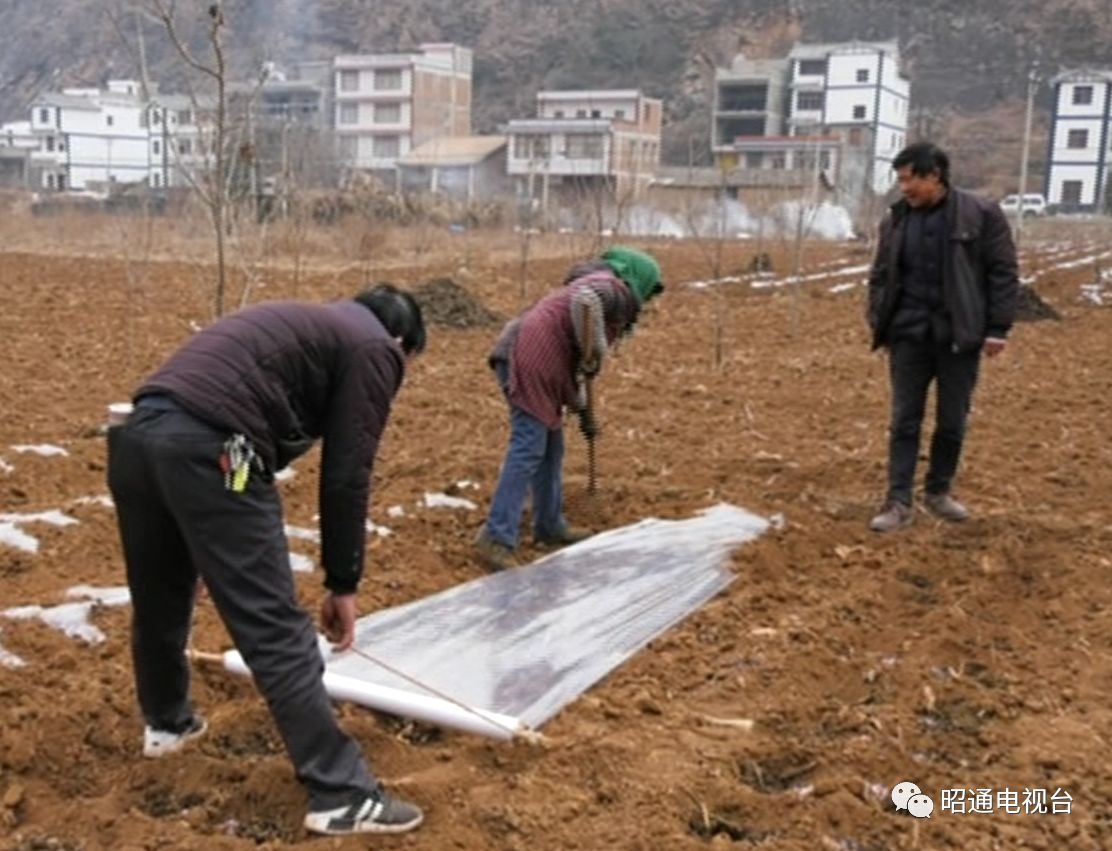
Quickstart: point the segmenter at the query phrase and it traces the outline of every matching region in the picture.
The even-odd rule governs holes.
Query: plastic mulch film
[[[719,505],[683,522],[652,519],[595,536],[524,567],[486,576],[418,601],[359,618],[355,646],[431,689],[425,689],[352,651],[327,657],[325,684],[334,697],[496,736],[506,734],[506,724],[536,728],[662,632],[704,604],[733,580],[728,557],[733,548],[764,533],[769,521],[734,506]],[[477,712],[463,712],[464,716],[497,718],[489,729],[400,706],[407,694],[422,704],[441,703],[444,696]],[[394,697],[384,705],[362,694],[363,685]],[[243,670],[234,652],[226,655],[228,668]]]

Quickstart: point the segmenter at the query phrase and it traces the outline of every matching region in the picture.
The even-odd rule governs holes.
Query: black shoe
[[[304,825],[309,832],[328,835],[343,835],[365,833],[403,833],[417,828],[423,822],[423,812],[415,805],[391,795],[380,787],[376,792],[361,796],[351,804],[332,809],[311,811],[305,816]]]
[[[585,540],[595,534],[588,530],[570,526],[565,526],[554,535],[535,535],[535,543],[539,546],[551,547],[556,546],[568,546]]]

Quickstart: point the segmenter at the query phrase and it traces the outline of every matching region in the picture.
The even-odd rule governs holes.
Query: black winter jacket
[[[362,573],[372,466],[393,398],[403,379],[405,360],[401,349],[370,310],[353,300],[322,305],[297,302],[266,302],[224,317],[193,336],[137,390],[135,397],[156,393],[169,396],[194,416],[218,428],[248,436],[271,473],[308,450],[317,438],[323,438],[319,495],[325,586],[337,593],[354,592]]]
[[[1014,322],[1018,290],[1017,258],[1010,227],[998,205],[966,191],[950,188],[945,202],[947,237],[942,272],[943,297],[952,330],[954,351],[977,350],[988,336],[1004,338]],[[873,349],[888,344],[887,333],[900,299],[899,257],[909,205],[902,200],[894,204],[881,224],[877,252],[870,272],[867,316],[872,332]]]

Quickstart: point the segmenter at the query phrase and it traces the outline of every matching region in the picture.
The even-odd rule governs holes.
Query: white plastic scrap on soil
[[[78,497],[73,500],[73,505],[93,505],[110,509],[114,508],[114,502],[110,496],[106,494],[100,494]]]
[[[0,473],[7,474],[15,471],[15,467],[7,462],[4,458],[0,457]]]
[[[25,454],[36,454],[43,457],[60,456],[68,456],[69,452],[65,448],[50,444],[19,444],[10,446],[12,450],[18,453]]]
[[[29,534],[22,528],[25,524],[42,523],[57,526],[76,525],[79,521],[57,510],[50,510],[45,512],[29,513],[0,513],[0,544],[5,544],[30,553],[37,553],[39,548],[39,542],[37,538]]]
[[[24,667],[26,663],[22,658],[4,648],[1,644],[0,646],[0,667],[17,668]]]
[[[288,539],[296,539],[309,541],[315,543],[320,543],[320,534],[318,530],[287,524],[285,527],[285,533]]]
[[[367,532],[378,536],[379,537],[386,537],[392,534],[392,530],[385,526],[376,525],[372,520],[367,520],[365,526]]]
[[[302,572],[306,573],[311,572],[315,569],[315,564],[311,558],[302,554],[292,552],[289,554],[290,560],[290,567],[293,572]]]
[[[426,492],[423,497],[423,503],[425,507],[432,508],[447,508],[473,510],[478,508],[477,504],[464,498],[451,496],[443,493],[438,493]]]
[[[0,612],[3,617],[14,620],[38,619],[50,627],[60,630],[67,636],[95,644],[105,640],[105,634],[91,622],[90,616],[97,607],[126,605],[131,599],[127,587],[98,588],[81,584],[66,591],[67,598],[79,598],[80,602],[69,602],[50,607],[32,605],[10,608]]]

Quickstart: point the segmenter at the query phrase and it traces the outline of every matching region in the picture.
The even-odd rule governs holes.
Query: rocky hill
[[[453,40],[475,49],[475,127],[490,132],[503,120],[527,112],[537,88],[591,86],[638,87],[667,101],[666,159],[678,163],[706,158],[712,71],[741,49],[753,56],[781,54],[792,42],[899,38],[913,85],[912,131],[939,139],[955,150],[959,179],[1001,189],[1009,188],[1019,155],[1025,81],[1030,64],[1038,61],[1046,77],[1065,67],[1112,64],[1112,21],[1107,0],[841,0],[467,0],[225,0],[230,61],[241,74],[257,68],[262,61],[325,57],[340,52],[407,50],[424,40]],[[108,76],[137,76],[141,45],[153,80],[180,85],[185,72],[160,28],[134,12],[144,0],[0,0],[0,119],[23,118],[28,100],[45,87],[102,83]],[[184,34],[201,49],[208,0],[177,0]],[[1044,83],[1039,92],[1032,181],[1042,165],[1049,90]]]

